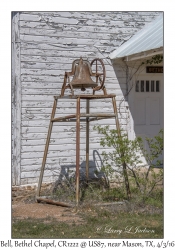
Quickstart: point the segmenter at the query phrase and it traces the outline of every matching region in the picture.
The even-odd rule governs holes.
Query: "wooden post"
[[[89,117],[86,117],[86,180],[88,184],[89,174]],[[89,103],[89,99],[87,99],[86,102],[86,114],[89,114],[89,110],[90,108]]]
[[[21,57],[20,50],[21,52],[20,34],[19,27],[20,13],[18,12],[14,12],[13,10],[12,15],[12,123],[13,127],[12,132],[12,160],[13,164],[12,175],[12,181],[13,185],[21,185],[21,111],[21,91],[22,93],[21,86]]]
[[[51,134],[53,124],[52,119],[54,118],[57,105],[57,99],[54,99],[54,102],[52,111],[50,121],[48,132],[47,138],[46,142],[45,147],[43,158],[41,170],[39,179],[37,191],[37,195],[38,197],[40,196],[40,192],[43,178],[45,166],[47,156],[49,145]]]
[[[76,123],[76,204],[78,207],[79,203],[79,192],[80,194],[79,186],[80,172],[79,168],[80,156],[80,97],[78,97],[77,100],[77,108],[76,113],[77,111],[76,116],[77,116]]]
[[[117,109],[115,97],[112,97],[112,101],[113,105],[114,113],[116,116],[115,115],[116,126],[118,133],[119,136],[121,136],[120,127],[119,122]]]

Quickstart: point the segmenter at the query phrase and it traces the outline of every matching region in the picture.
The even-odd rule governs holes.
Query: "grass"
[[[18,220],[13,222],[12,229],[12,238],[22,238],[26,239],[31,238],[51,238],[55,239],[59,238],[68,238],[66,239],[75,238],[114,238],[118,239],[131,238],[146,238],[150,239],[154,238],[163,238],[163,214],[146,214],[140,213],[112,212],[100,207],[94,207],[88,207],[91,212],[87,212],[87,206],[86,208],[79,211],[79,215],[84,219],[84,222],[78,225],[74,222],[70,224],[62,222],[57,222],[50,218],[47,221],[42,219],[32,220],[34,219]]]
[[[163,238],[163,188],[154,191],[151,196],[145,198],[138,195],[137,192],[132,192],[133,194],[131,201],[125,204],[125,206],[113,205],[105,207],[99,206],[93,206],[92,204],[100,202],[100,203],[107,202],[116,202],[126,200],[126,194],[122,188],[114,188],[106,189],[100,188],[92,183],[87,187],[82,188],[81,197],[81,206],[78,208],[77,215],[82,218],[82,222],[77,222],[79,223],[62,222],[60,216],[60,221],[56,221],[54,218],[36,219],[14,220],[12,226],[12,238],[32,239],[37,238],[58,239],[65,238],[69,239],[74,238],[81,238],[85,239],[92,238],[99,238],[103,239],[107,238],[122,239],[132,239],[136,238],[158,239]],[[57,189],[57,195],[61,197],[64,195],[70,202],[70,197],[66,197],[65,193],[58,192]]]

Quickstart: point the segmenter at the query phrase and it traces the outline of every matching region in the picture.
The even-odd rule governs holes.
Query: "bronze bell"
[[[86,88],[93,88],[99,85],[91,79],[91,75],[95,75],[92,72],[90,63],[87,61],[83,61],[83,60],[81,57],[80,59],[75,61],[73,65],[74,76],[71,82],[73,88],[79,88],[83,91],[85,91]]]

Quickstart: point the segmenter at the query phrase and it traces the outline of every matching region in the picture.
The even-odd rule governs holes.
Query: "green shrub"
[[[163,130],[160,131],[158,135],[153,138],[146,138],[149,148],[149,150],[145,150],[143,146],[143,142],[142,138],[138,137],[133,140],[129,140],[127,134],[123,131],[113,130],[115,129],[110,130],[108,126],[103,127],[99,126],[95,126],[94,128],[97,132],[103,136],[100,140],[100,144],[104,147],[109,147],[113,148],[113,151],[108,153],[103,150],[103,166],[101,170],[109,181],[113,177],[117,183],[125,183],[125,190],[128,200],[131,196],[131,194],[137,194],[141,195],[144,199],[149,196],[155,189],[158,185],[162,184],[163,178],[163,169],[159,169],[159,171],[155,171],[155,167],[163,165],[163,160],[159,159],[163,151]],[[145,166],[141,160],[141,156],[144,156],[148,164]]]

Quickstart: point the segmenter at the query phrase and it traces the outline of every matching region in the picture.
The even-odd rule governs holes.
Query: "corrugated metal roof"
[[[149,50],[158,48],[163,47],[163,13],[157,17],[154,21],[146,25],[143,29],[139,31],[131,38],[110,54],[109,57],[112,59],[119,58],[131,55]]]

